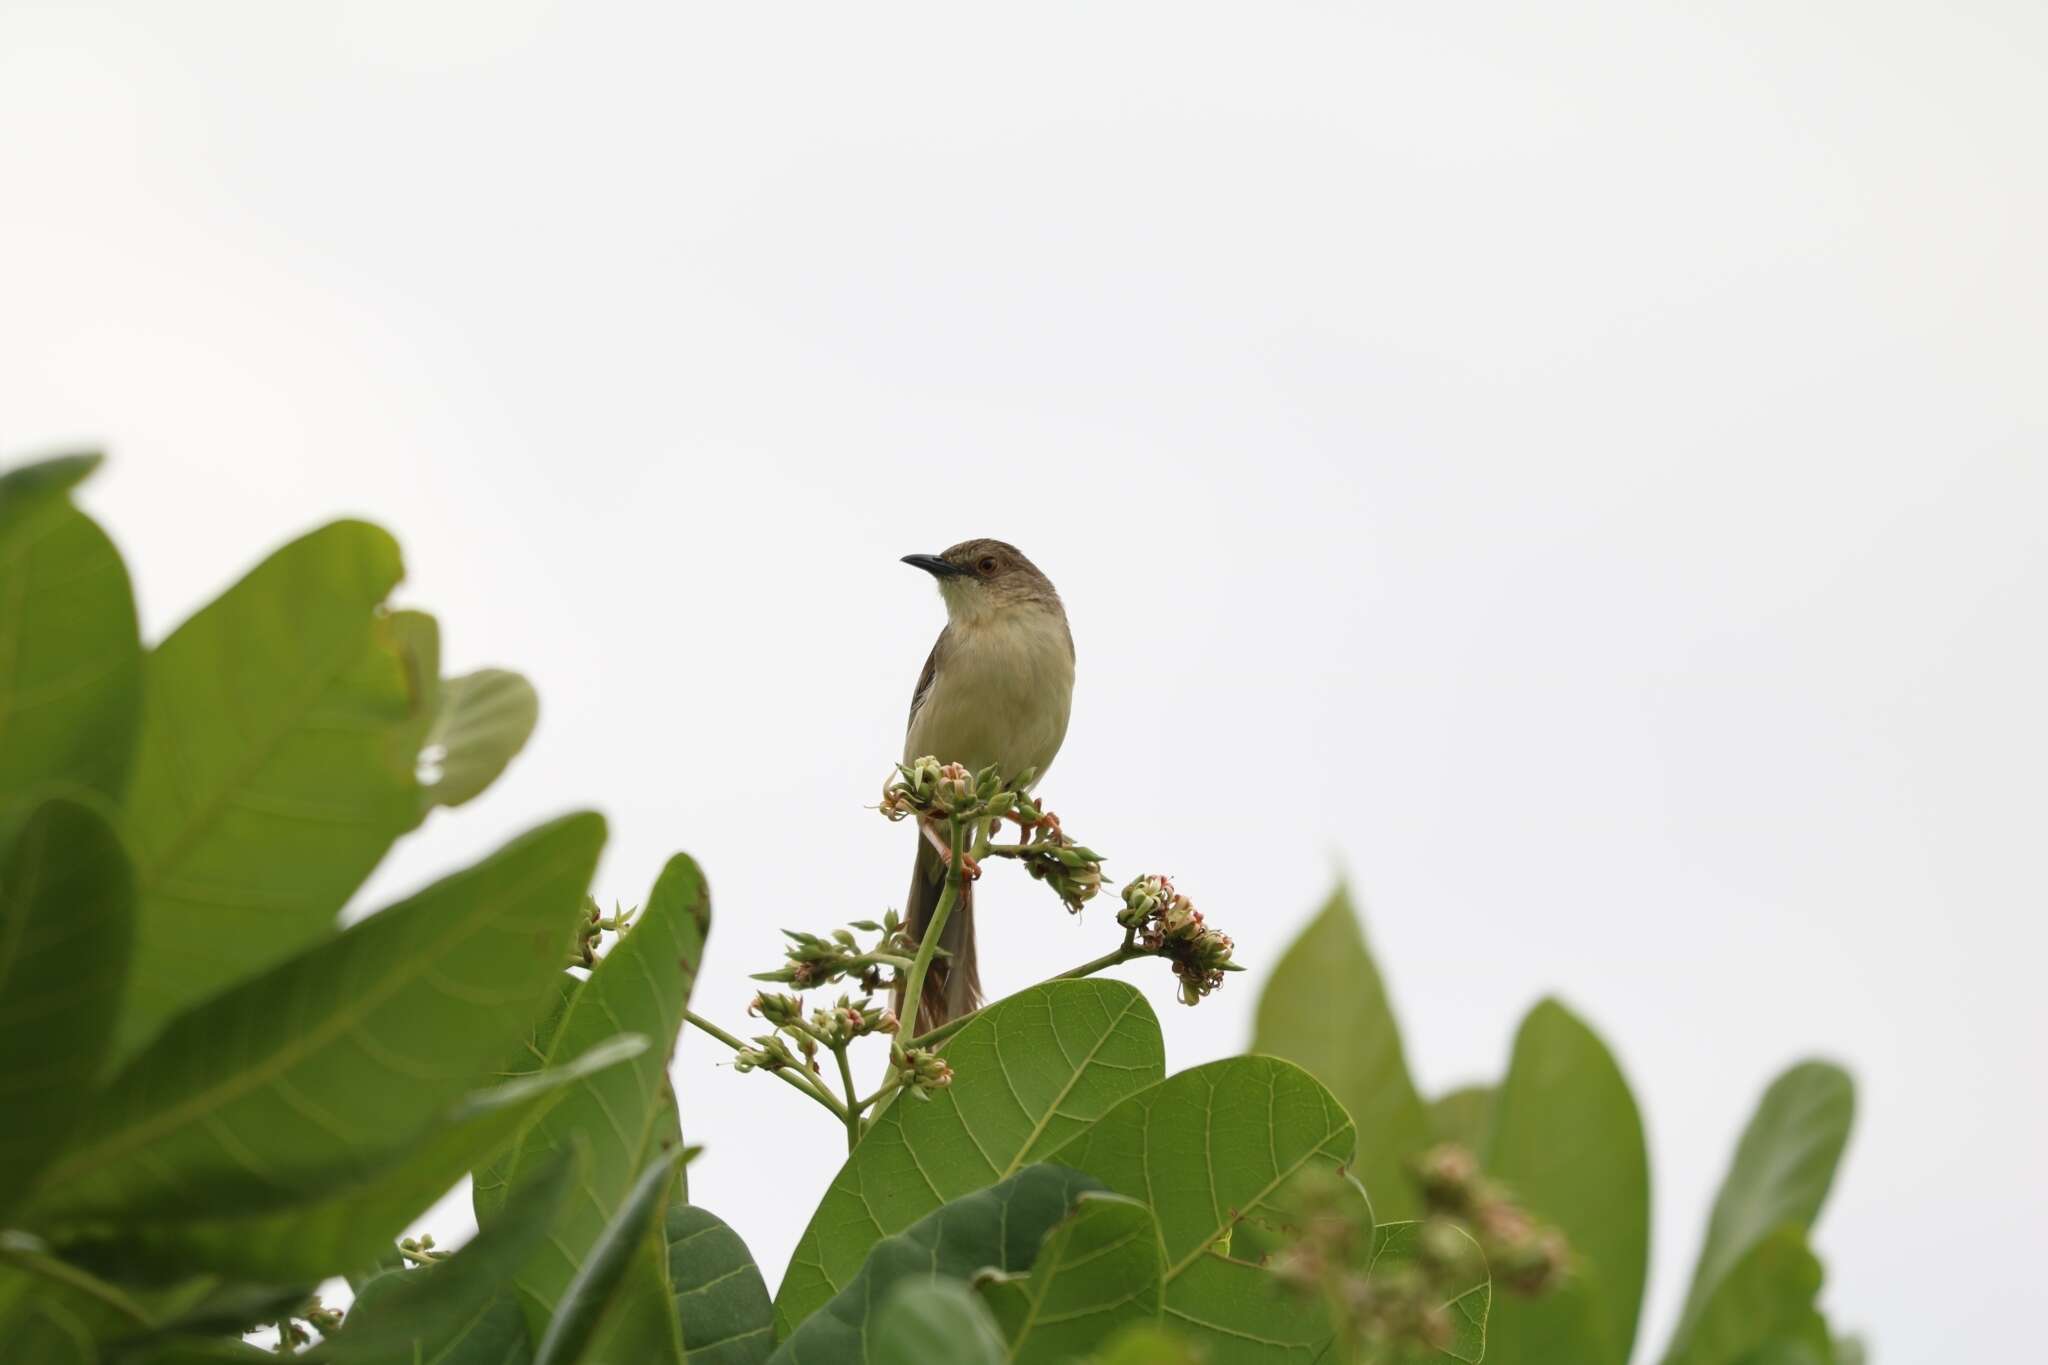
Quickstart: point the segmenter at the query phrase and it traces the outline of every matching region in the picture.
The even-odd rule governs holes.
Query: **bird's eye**
[[[992,574],[998,565],[994,557],[984,557],[979,561],[978,570],[983,574]]]

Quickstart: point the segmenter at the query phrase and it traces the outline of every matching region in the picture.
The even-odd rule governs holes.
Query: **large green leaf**
[[[1346,888],[1340,886],[1276,965],[1260,997],[1251,1051],[1293,1061],[1321,1080],[1358,1124],[1357,1176],[1364,1184],[1377,1217],[1390,1221],[1417,1216],[1419,1205],[1406,1164],[1431,1144],[1429,1117],[1408,1073],[1400,1035],[1378,968],[1370,954]]]
[[[1626,1362],[1634,1338],[1647,1266],[1650,1197],[1647,1155],[1639,1113],[1626,1081],[1607,1047],[1586,1025],[1553,999],[1532,1009],[1518,1031],[1507,1076],[1495,1096],[1489,1141],[1481,1155],[1486,1172],[1502,1180],[1531,1212],[1557,1225],[1571,1242],[1587,1283],[1570,1295],[1534,1299],[1505,1295],[1495,1304],[1489,1356],[1492,1365],[1540,1359],[1525,1350],[1593,1326],[1599,1340],[1578,1339],[1575,1347],[1593,1361]],[[1589,1315],[1576,1296],[1591,1294],[1598,1308]]]
[[[429,774],[421,796],[430,805],[457,806],[475,797],[493,782],[522,748],[538,722],[539,697],[524,677],[504,669],[486,669],[440,682],[433,722],[420,757]]]
[[[882,1304],[873,1334],[873,1358],[895,1365],[1006,1365],[1011,1358],[1001,1336],[987,1309],[962,1282],[944,1279],[914,1279],[901,1282]]]
[[[1315,1360],[1331,1334],[1320,1309],[1282,1297],[1267,1271],[1248,1256],[1231,1254],[1238,1237],[1250,1241],[1293,1217],[1281,1198],[1286,1187],[1309,1170],[1347,1171],[1353,1156],[1355,1131],[1349,1116],[1322,1085],[1294,1064],[1268,1057],[1230,1058],[1185,1071],[1126,1099],[1051,1157],[1100,1179],[1110,1190],[1148,1203],[1158,1220],[1165,1321],[1197,1341],[1215,1364]],[[1362,1202],[1354,1215],[1361,1223],[1370,1217]]]
[[[1069,1140],[1120,1101],[1158,1081],[1164,1075],[1164,1053],[1157,1018],[1134,987],[1112,980],[1052,981],[998,1002],[974,1018],[943,1049],[955,1078],[928,1103],[895,1103],[877,1119],[838,1173],[800,1240],[778,1293],[775,1317],[783,1336],[851,1282],[876,1238],[900,1231],[946,1202],[1006,1177]]]
[[[474,1202],[480,1225],[496,1216],[506,1188],[582,1134],[594,1156],[579,1194],[558,1223],[555,1236],[522,1267],[515,1281],[536,1334],[550,1318],[578,1267],[620,1207],[635,1179],[666,1146],[677,1145],[675,1108],[666,1070],[710,924],[709,898],[702,875],[691,858],[678,854],[667,863],[636,923],[601,960],[581,987],[563,990],[561,1008],[504,1067],[515,1075],[579,1054],[624,1030],[654,1039],[655,1046],[631,1063],[592,1075],[542,1117],[519,1132],[498,1160],[477,1173]]]
[[[1459,1236],[1470,1245],[1470,1258],[1478,1267],[1471,1282],[1449,1294],[1442,1302],[1452,1329],[1452,1338],[1443,1347],[1422,1353],[1426,1359],[1446,1359],[1477,1365],[1487,1354],[1488,1315],[1491,1302],[1491,1280],[1477,1244],[1460,1229]],[[1414,1263],[1420,1258],[1422,1224],[1414,1220],[1375,1226],[1368,1270],[1369,1278],[1384,1277],[1400,1267]],[[1562,1357],[1558,1365],[1582,1365]]]
[[[361,1178],[339,1183],[306,1202],[269,1212],[241,1216],[185,1218],[162,1224],[127,1225],[107,1253],[142,1269],[185,1268],[246,1277],[313,1281],[373,1264],[390,1250],[392,1240],[474,1167],[488,1160],[506,1142],[589,1075],[640,1056],[649,1046],[639,1035],[619,1035],[561,1066],[521,1076],[458,1100],[392,1162]]]
[[[734,1231],[709,1211],[680,1203],[668,1209],[665,1226],[669,1271],[675,1306],[690,1365],[760,1365],[775,1347],[772,1304],[763,1279],[747,1247]]]
[[[1664,1365],[1740,1365],[1755,1352],[1778,1342],[1802,1344],[1824,1362],[1831,1357],[1827,1326],[1814,1306],[1822,1280],[1822,1268],[1806,1246],[1801,1228],[1789,1224],[1752,1241],[1748,1251],[1722,1275],[1702,1306],[1681,1325]]]
[[[874,1316],[896,1287],[907,1281],[941,1278],[969,1279],[983,1270],[1019,1271],[1031,1265],[1047,1232],[1066,1217],[1081,1194],[1100,1187],[1094,1179],[1063,1166],[1034,1163],[1002,1181],[946,1203],[897,1234],[879,1239],[852,1281],[817,1312],[806,1318],[770,1358],[775,1365],[892,1365],[877,1347]]]
[[[1089,1354],[1129,1322],[1158,1320],[1161,1303],[1161,1245],[1154,1217],[1146,1205],[1119,1195],[1083,1195],[1073,1214],[1050,1233],[1027,1273],[985,1276],[977,1285],[1008,1343],[1007,1359],[1022,1365],[1058,1365]]]
[[[584,892],[605,834],[602,818],[586,813],[558,820],[511,843],[496,854],[179,1017],[91,1106],[74,1141],[52,1166],[32,1207],[45,1225],[62,1219],[249,1214],[307,1200],[394,1162],[519,1039],[545,1002],[569,953]]]
[[[41,804],[23,827],[0,869],[0,1113],[0,1215],[12,1206],[71,1133],[101,1072],[128,968],[133,920],[134,880],[115,831],[94,811],[66,799]]]
[[[563,1290],[535,1352],[535,1365],[573,1365],[588,1360],[593,1365],[654,1365],[663,1361],[683,1365],[683,1349],[666,1286],[666,1256],[662,1225],[675,1170],[684,1153],[679,1145],[658,1155],[637,1175]],[[642,1333],[636,1323],[622,1334],[619,1317],[634,1313],[633,1268],[646,1262],[649,1247],[660,1249],[655,1257],[662,1288],[653,1305],[663,1317],[655,1333]]]
[[[1741,1139],[1729,1171],[1719,1191],[1678,1331],[1683,1334],[1705,1306],[1722,1280],[1757,1243],[1787,1225],[1810,1228],[1823,1205],[1850,1133],[1854,1112],[1854,1082],[1840,1067],[1812,1060],[1788,1069],[1769,1086]]]
[[[39,791],[81,789],[118,801],[130,770],[140,712],[142,655],[130,582],[119,554],[98,525],[72,505],[65,494],[99,463],[98,455],[65,457],[11,470],[0,478],[0,838]]]
[[[340,1331],[307,1356],[311,1360],[349,1365],[414,1365],[417,1360],[432,1359],[469,1336],[490,1313],[504,1281],[547,1234],[573,1183],[573,1158],[565,1157],[512,1196],[504,1215],[444,1261],[419,1270],[391,1270],[370,1281],[357,1296]]]
[[[120,1030],[123,1051],[140,1047],[178,1011],[330,934],[337,912],[417,814],[416,718],[423,706],[401,654],[399,636],[378,606],[403,574],[397,545],[376,526],[346,521],[323,527],[279,550],[155,647],[145,666],[147,705],[127,810],[142,895],[134,994]]]

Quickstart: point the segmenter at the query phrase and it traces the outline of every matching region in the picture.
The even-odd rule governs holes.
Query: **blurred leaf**
[[[414,1365],[415,1360],[436,1359],[445,1348],[463,1338],[487,1314],[503,1283],[546,1235],[574,1182],[573,1158],[565,1157],[541,1172],[511,1198],[503,1215],[445,1260],[419,1269],[389,1271],[370,1282],[349,1310],[342,1329],[305,1355],[309,1362],[337,1362],[346,1365]]]
[[[133,877],[117,835],[97,813],[70,800],[53,800],[40,805],[22,828],[0,870],[0,1113],[0,1214],[9,1210],[72,1132],[102,1069],[129,964],[134,905]]]
[[[411,691],[395,629],[377,608],[402,575],[398,546],[376,526],[344,521],[321,528],[280,549],[153,649],[144,666],[148,700],[127,812],[141,895],[134,993],[121,1027],[120,1051],[134,1051],[181,1010],[331,934],[337,912],[417,814],[412,737],[423,700]]]
[[[1008,1343],[1007,1354],[998,1358],[1024,1365],[1055,1365],[1087,1355],[1123,1326],[1134,1321],[1156,1321],[1160,1313],[1162,1264],[1158,1229],[1151,1211],[1142,1203],[1117,1195],[1083,1194],[1072,1214],[1049,1234],[1026,1274],[988,1276],[976,1285]]]
[[[602,818],[587,814],[563,818],[517,839],[493,856],[182,1015],[97,1098],[31,1207],[45,1226],[58,1219],[105,1218],[140,1220],[180,1214],[222,1217],[317,1199],[336,1183],[365,1177],[404,1157],[429,1126],[520,1038],[554,986],[604,834]]]
[[[1491,1281],[1477,1244],[1460,1228],[1459,1235],[1472,1244],[1472,1258],[1480,1267],[1473,1284],[1443,1300],[1454,1332],[1451,1342],[1440,1350],[1423,1353],[1422,1359],[1449,1359],[1477,1365],[1487,1354],[1489,1308],[1491,1301]],[[1375,1226],[1368,1276],[1381,1276],[1415,1262],[1421,1253],[1420,1222],[1412,1221]]]
[[[272,1212],[240,1217],[188,1218],[165,1224],[130,1225],[121,1231],[117,1245],[132,1262],[149,1267],[184,1267],[234,1275],[316,1281],[346,1270],[371,1264],[390,1250],[393,1239],[468,1173],[586,1077],[642,1055],[649,1046],[639,1035],[619,1035],[561,1066],[525,1075],[460,1099],[392,1162],[363,1178],[343,1181],[311,1201]]]
[[[1683,1337],[1733,1266],[1763,1239],[1785,1226],[1811,1227],[1822,1207],[1848,1139],[1854,1112],[1854,1086],[1846,1072],[1826,1062],[1810,1061],[1794,1066],[1777,1078],[1767,1090],[1740,1141],[1730,1169],[1717,1196],[1687,1302],[1680,1315],[1677,1334]]]
[[[1553,999],[1533,1008],[1518,1031],[1508,1073],[1495,1098],[1490,1138],[1480,1157],[1486,1172],[1504,1182],[1527,1210],[1559,1227],[1570,1241],[1587,1284],[1540,1299],[1503,1295],[1493,1306],[1490,1365],[1547,1359],[1530,1353],[1538,1342],[1568,1341],[1585,1360],[1620,1365],[1628,1359],[1642,1299],[1648,1256],[1649,1174],[1641,1120],[1626,1081],[1606,1046],[1586,1025]]]
[[[486,669],[439,682],[437,710],[420,761],[433,772],[422,793],[423,806],[458,806],[477,796],[495,780],[523,747],[538,722],[539,700],[532,686],[521,675],[502,669]]]
[[[889,1294],[877,1318],[874,1333],[874,1358],[895,1365],[1004,1365],[1012,1359],[987,1310],[971,1291],[957,1280],[927,1279],[903,1281]]]
[[[1268,1272],[1232,1242],[1257,1240],[1265,1225],[1286,1224],[1291,1214],[1276,1200],[1288,1183],[1313,1168],[1343,1174],[1352,1160],[1356,1134],[1349,1116],[1323,1086],[1291,1063],[1268,1057],[1237,1057],[1186,1070],[1126,1099],[1051,1157],[1100,1179],[1111,1191],[1147,1202],[1159,1222],[1164,1315],[1167,1325],[1185,1333],[1216,1364],[1310,1360],[1331,1336],[1321,1308],[1282,1297]]]
[[[642,1034],[656,1044],[633,1062],[590,1076],[536,1122],[522,1129],[494,1162],[477,1172],[473,1201],[480,1226],[495,1218],[506,1187],[565,1147],[580,1133],[591,1145],[593,1159],[579,1197],[566,1209],[553,1238],[522,1266],[516,1282],[535,1333],[547,1325],[578,1267],[619,1210],[634,1181],[667,1146],[679,1144],[667,1067],[711,921],[708,894],[699,868],[680,853],[667,863],[637,921],[611,948],[580,987],[558,985],[562,1006],[536,1029],[533,1043],[509,1058],[503,1070],[514,1076],[576,1055],[624,1030]]]
[[[1421,1208],[1406,1164],[1430,1145],[1432,1136],[1427,1113],[1408,1073],[1399,1032],[1379,971],[1370,954],[1346,888],[1340,885],[1275,967],[1260,998],[1251,1052],[1292,1060],[1329,1088],[1359,1127],[1356,1175],[1364,1184],[1377,1218],[1390,1221],[1417,1216]]]
[[[94,521],[71,505],[66,493],[100,462],[96,454],[46,460],[0,474],[0,841],[40,794],[87,791],[118,802],[130,771],[141,707],[142,654],[129,576],[115,547]]]
[[[685,1204],[671,1206],[664,1221],[669,1270],[676,1311],[690,1365],[760,1365],[775,1348],[772,1305],[762,1276],[743,1240],[708,1210]]]
[[[607,1316],[619,1311],[628,1292],[631,1269],[651,1240],[662,1242],[661,1228],[674,1169],[684,1154],[680,1145],[658,1155],[635,1179],[562,1293],[535,1354],[535,1365],[577,1365],[596,1341]],[[646,1353],[655,1343],[637,1343],[639,1348],[613,1356],[595,1355],[589,1358],[607,1365],[614,1359],[634,1365],[650,1365],[658,1359],[683,1362],[680,1336],[669,1313],[670,1339],[658,1354]],[[659,1307],[668,1312],[669,1297],[663,1293]]]
[[[851,1282],[876,1238],[900,1231],[946,1202],[1008,1176],[1061,1145],[1126,1097],[1158,1081],[1164,1075],[1164,1052],[1157,1019],[1138,991],[1123,982],[1096,979],[1049,982],[990,1005],[943,1046],[955,1079],[926,1103],[895,1103],[879,1116],[839,1172],[798,1243],[776,1300],[777,1325],[783,1336]]]
[[[1664,1365],[1740,1365],[1775,1342],[1802,1346],[1824,1362],[1830,1360],[1830,1341],[1826,1325],[1813,1306],[1822,1282],[1822,1267],[1806,1247],[1802,1230],[1789,1224],[1753,1241],[1747,1253],[1724,1273],[1702,1306],[1680,1327]]]
[[[1475,1085],[1461,1088],[1443,1095],[1429,1105],[1429,1118],[1433,1137],[1438,1142],[1456,1143],[1477,1155],[1484,1147],[1491,1127],[1496,1093],[1494,1087]]]
[[[774,1365],[895,1365],[877,1349],[872,1315],[903,1282],[940,1278],[969,1279],[982,1270],[1020,1271],[1030,1265],[1048,1231],[1067,1216],[1081,1193],[1099,1188],[1095,1180],[1063,1166],[1030,1164],[1001,1182],[946,1203],[899,1233],[880,1239],[850,1283],[817,1312],[806,1318],[770,1358]]]
[[[1182,1337],[1157,1324],[1144,1324],[1131,1327],[1119,1333],[1092,1359],[1093,1365],[1206,1365]]]

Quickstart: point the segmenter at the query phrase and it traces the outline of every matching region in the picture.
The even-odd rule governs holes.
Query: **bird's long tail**
[[[962,880],[958,897],[942,929],[938,947],[951,956],[934,955],[921,991],[913,1033],[923,1033],[978,1007],[981,1002],[972,914],[973,881]],[[905,912],[906,927],[911,937],[921,944],[944,890],[945,867],[931,841],[919,836],[916,860]],[[904,1017],[905,1005],[900,990],[895,1005],[900,1019]]]

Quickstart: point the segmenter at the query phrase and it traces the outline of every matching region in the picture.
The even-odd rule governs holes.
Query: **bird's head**
[[[999,540],[982,538],[964,541],[936,555],[916,554],[905,556],[902,561],[931,573],[936,579],[952,622],[968,626],[1024,609],[1060,609],[1059,598],[1050,581],[1016,547]]]

